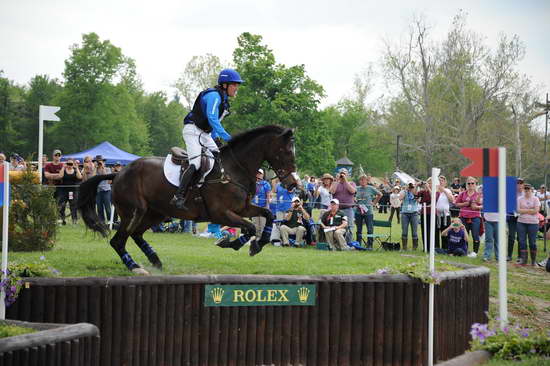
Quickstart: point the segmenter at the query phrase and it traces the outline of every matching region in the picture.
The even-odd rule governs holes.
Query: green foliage
[[[472,350],[485,350],[491,353],[496,359],[509,360],[519,360],[535,356],[550,357],[550,331],[533,331],[518,324],[506,326],[501,328],[497,322],[493,320],[486,324],[482,324],[476,323],[472,325],[472,329],[470,333],[472,336],[471,346]]]
[[[47,187],[35,184],[36,177],[29,166],[27,170],[23,173],[20,180],[15,184],[11,184],[11,202],[9,224],[9,243],[11,251],[27,251],[48,250],[54,247],[57,229],[57,206],[53,196],[53,190]]]
[[[377,274],[403,274],[412,278],[416,278],[425,283],[439,284],[441,281],[441,272],[462,270],[460,268],[441,261],[436,261],[436,269],[439,271],[431,272],[429,270],[428,257],[421,257],[416,261],[409,263],[400,263],[387,266],[376,271]]]
[[[269,124],[276,124],[296,128],[296,147],[298,168],[310,172],[320,173],[334,167],[334,162],[330,153],[333,146],[331,142],[327,122],[323,120],[317,108],[321,98],[324,94],[322,86],[307,76],[304,65],[298,65],[289,67],[276,63],[274,54],[266,45],[262,44],[262,36],[243,32],[238,38],[238,45],[233,54],[233,61],[245,82],[239,89],[238,95],[232,103],[233,114],[227,118],[225,124],[231,131],[239,131]]]
[[[36,330],[29,328],[11,325],[5,324],[1,324],[0,322],[0,338],[3,338],[15,336],[31,333],[36,332]]]
[[[18,263],[20,262],[10,262],[8,268],[10,272],[16,276],[21,277],[48,277],[58,275],[59,271],[50,266],[46,261],[44,256],[42,256],[39,261]]]
[[[181,104],[173,100],[167,104],[167,98],[164,92],[157,92],[143,97],[141,102],[140,111],[142,117],[149,126],[150,136],[150,144],[153,154],[159,156],[165,156],[171,146],[181,146],[182,142],[182,133],[183,119],[185,115],[185,111]]]
[[[119,48],[107,41],[101,41],[95,33],[84,34],[82,45],[72,45],[71,56],[65,63],[65,87],[59,99],[61,122],[51,125],[47,131],[51,134],[50,147],[59,147],[66,151],[79,151],[107,140],[111,141],[121,148],[137,154],[146,154],[150,153],[148,124],[136,113],[136,102],[141,94],[141,85],[136,75],[134,61],[124,56]]]

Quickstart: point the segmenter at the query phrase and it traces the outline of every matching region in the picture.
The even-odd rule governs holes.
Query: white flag
[[[60,121],[60,119],[55,113],[59,111],[61,107],[53,106],[46,106],[40,105],[40,111],[39,109],[40,119],[43,121]]]

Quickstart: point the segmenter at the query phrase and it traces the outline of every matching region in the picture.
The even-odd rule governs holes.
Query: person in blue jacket
[[[222,126],[221,122],[229,113],[229,97],[235,97],[239,86],[243,81],[238,72],[232,69],[223,69],[218,76],[218,85],[200,92],[194,103],[193,108],[184,119],[183,136],[186,146],[189,159],[189,167],[181,174],[179,186],[171,202],[177,209],[186,209],[185,200],[187,191],[198,177],[196,173],[200,170],[202,146],[206,147],[211,166],[214,162],[214,153],[219,153],[219,148],[214,139],[222,139],[227,142],[232,138]]]

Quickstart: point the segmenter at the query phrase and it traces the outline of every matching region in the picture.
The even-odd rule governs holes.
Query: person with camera
[[[348,250],[349,248],[346,242],[345,236],[348,225],[348,219],[344,212],[339,209],[339,200],[335,198],[330,200],[330,208],[321,216],[321,227],[324,231],[325,236],[331,250]]]
[[[418,185],[411,182],[401,192],[399,197],[402,202],[401,213],[402,239],[402,249],[407,251],[408,245],[408,228],[411,227],[412,236],[413,250],[416,250],[418,246],[418,235],[417,231],[419,218],[419,211],[420,207],[418,201],[418,186],[421,182]]]
[[[65,214],[65,209],[68,202],[73,225],[77,223],[77,212],[78,186],[82,180],[82,175],[78,166],[72,158],[68,158],[60,172],[61,182],[60,193],[58,206],[60,211],[60,216],[63,225],[66,225]]]
[[[96,199],[96,203],[99,219],[103,222],[110,220],[111,214],[111,181],[107,180],[104,180],[99,183],[98,188]],[[96,174],[99,175],[111,174],[111,169],[106,166],[106,161],[101,155],[97,155],[93,161],[96,165]]]
[[[296,247],[300,245],[306,232],[306,221],[311,218],[303,206],[302,202],[299,197],[293,197],[292,199],[291,208],[286,213],[282,224],[279,230],[281,235],[282,245],[285,246],[290,246],[289,241],[289,235],[296,235],[296,241],[295,239]]]
[[[457,198],[456,197],[455,205],[460,208],[459,216],[467,232],[471,232],[473,240],[473,251],[468,256],[473,258],[477,257],[477,253],[479,252],[480,242],[481,212],[482,207],[481,200],[481,195],[477,189],[477,180],[473,177],[468,177],[466,181],[466,191],[461,192]]]
[[[355,215],[355,219],[357,227],[356,237],[358,242],[362,243],[362,231],[363,225],[366,225],[368,235],[373,234],[373,229],[374,215],[373,206],[377,205],[383,196],[381,192],[368,183],[370,183],[370,177],[364,174],[359,177],[359,187],[357,187],[357,192],[356,197],[357,203]],[[373,237],[368,237],[367,242],[367,248],[372,250],[373,241]]]
[[[345,168],[341,168],[338,173],[337,179],[334,183],[333,181],[330,191],[333,197],[339,201],[339,208],[349,219],[348,225],[352,231],[353,229],[353,224],[354,212],[353,208],[355,205],[355,195],[357,191],[355,183],[352,181],[348,180],[348,170]]]

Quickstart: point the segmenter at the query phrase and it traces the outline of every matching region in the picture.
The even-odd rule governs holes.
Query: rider
[[[192,109],[184,119],[183,137],[186,145],[189,162],[189,166],[180,177],[180,185],[171,202],[175,206],[179,209],[186,209],[185,204],[185,199],[187,191],[194,180],[195,172],[199,171],[201,162],[201,150],[203,145],[206,148],[208,157],[213,160],[213,152],[218,153],[219,149],[214,139],[221,138],[227,142],[232,138],[225,130],[221,124],[222,119],[229,114],[229,106],[228,97],[232,97],[236,96],[239,85],[243,82],[238,72],[232,69],[223,69],[218,76],[218,84],[213,88],[206,89],[199,94],[195,101]]]

